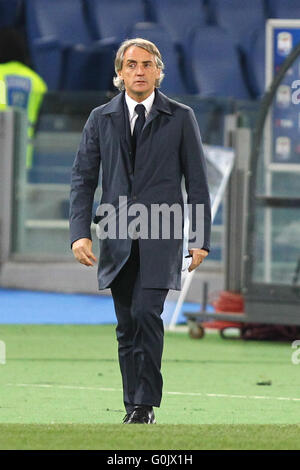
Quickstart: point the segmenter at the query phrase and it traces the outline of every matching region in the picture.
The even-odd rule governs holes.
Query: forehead
[[[146,50],[140,47],[136,46],[132,45],[134,46],[131,46],[125,51],[123,60],[126,61],[130,60],[141,61],[151,61],[155,62],[154,55],[149,52]]]

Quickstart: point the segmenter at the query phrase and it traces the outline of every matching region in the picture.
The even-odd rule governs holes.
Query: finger
[[[97,259],[92,251],[93,250],[87,249],[86,250],[85,248],[84,253],[89,259],[94,261],[97,262]]]
[[[83,248],[79,248],[81,249],[75,249],[74,252],[76,259],[82,264],[84,264],[88,266],[93,266],[93,264],[89,257]]]
[[[194,270],[199,266],[195,264],[191,264],[188,270],[190,272]]]
[[[88,257],[96,262],[97,262],[97,259],[91,250],[88,254]]]
[[[87,247],[84,247],[83,252],[83,253],[89,260],[92,264],[92,266],[94,265],[92,261],[97,262],[97,259],[94,254],[91,250],[86,248]]]
[[[77,258],[80,263],[88,266],[93,266],[93,263],[86,254],[82,252],[78,257],[79,258]]]
[[[85,257],[86,258],[87,258],[92,266],[95,264],[93,263],[97,261],[97,260],[92,252],[93,251],[86,250],[85,249],[83,253]]]
[[[86,256],[85,255],[83,256],[78,259],[80,263],[85,265],[88,266],[92,266],[94,265],[92,261],[90,261],[90,259]]]
[[[197,256],[193,256],[193,260],[188,270],[190,272],[196,268],[202,263],[203,259],[203,258],[196,255]]]
[[[200,265],[197,263],[192,262],[191,265],[190,265],[188,270],[191,272],[192,271]]]

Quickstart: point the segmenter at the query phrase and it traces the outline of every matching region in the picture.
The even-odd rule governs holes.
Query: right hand
[[[75,257],[80,263],[85,265],[88,266],[94,266],[94,265],[93,261],[97,262],[97,258],[95,256],[92,251],[92,241],[88,238],[83,238],[76,240],[72,245],[72,250]]]

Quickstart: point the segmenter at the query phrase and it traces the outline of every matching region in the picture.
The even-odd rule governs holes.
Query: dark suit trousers
[[[123,384],[123,397],[126,410],[129,414],[135,405],[146,405],[159,407],[161,403],[163,379],[160,371],[163,348],[164,330],[161,315],[166,297],[169,289],[160,289],[142,288],[141,283],[138,240],[133,240],[131,253],[129,258],[110,286],[113,298],[117,319],[116,333],[118,342],[118,352]]]

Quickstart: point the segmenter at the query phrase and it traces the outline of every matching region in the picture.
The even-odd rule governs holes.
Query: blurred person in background
[[[112,204],[116,213],[124,207],[118,207],[120,196],[126,196],[126,210],[135,203],[141,203],[148,210],[156,204],[166,203],[170,205],[176,203],[183,208],[181,181],[184,174],[189,203],[194,207],[204,204],[204,242],[198,247],[188,248],[192,261],[189,271],[199,266],[209,252],[211,215],[205,162],[198,125],[192,109],[169,98],[157,90],[163,78],[163,62],[159,51],[153,43],[137,37],[122,43],[116,55],[114,84],[121,91],[111,101],[93,110],[84,128],[79,148],[73,165],[70,200],[70,234],[72,250],[77,260],[87,266],[92,266],[97,259],[93,253],[90,227],[94,194],[98,182],[100,165],[102,161],[102,197],[99,208],[105,203]],[[180,290],[183,253],[183,238],[177,239],[174,235],[167,239],[140,237],[136,227],[135,237],[123,236],[100,238],[100,256],[98,270],[98,281],[99,289],[111,288],[117,319],[116,331],[118,343],[119,362],[123,381],[123,398],[126,411],[124,423],[155,423],[153,407],[159,407],[162,396],[161,362],[163,349],[164,327],[161,316],[169,289]],[[97,209],[96,223],[102,219]],[[182,231],[183,223],[182,218],[178,224]],[[170,231],[175,228],[171,224]]]
[[[26,158],[26,165],[29,169],[32,165],[34,128],[37,122],[38,116],[44,93],[47,93],[47,86],[43,79],[34,71],[30,68],[24,38],[20,32],[12,28],[7,27],[0,29],[0,111],[5,110],[10,107],[20,108],[27,111],[28,133],[28,138]]]

